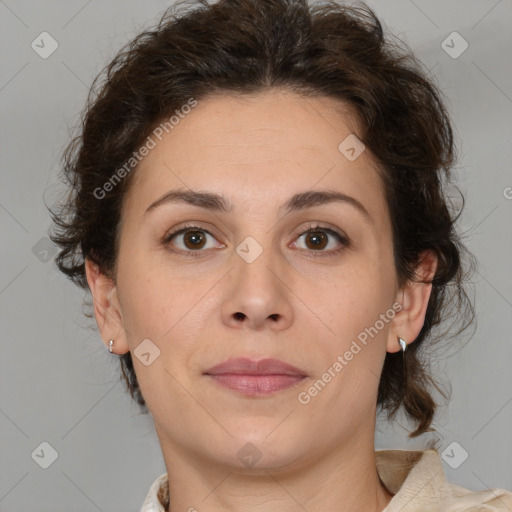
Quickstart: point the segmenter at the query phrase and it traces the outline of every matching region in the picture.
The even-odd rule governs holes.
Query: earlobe
[[[85,259],[85,268],[87,280],[91,293],[95,317],[101,337],[107,349],[111,339],[115,339],[114,353],[125,353],[129,350],[122,320],[122,316],[115,283],[112,279],[101,272],[97,264],[88,258]]]
[[[387,343],[387,352],[393,353],[402,350],[398,341],[398,337],[402,338],[408,345],[413,342],[418,336],[423,326],[432,289],[431,282],[435,275],[437,267],[437,257],[434,251],[428,250],[423,252],[420,256],[419,262],[416,268],[416,279],[407,283],[399,292],[397,296],[397,301],[402,305],[402,309],[396,314],[393,320]]]

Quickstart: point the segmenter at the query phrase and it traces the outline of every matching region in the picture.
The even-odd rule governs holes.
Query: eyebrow
[[[327,190],[322,190],[314,191],[312,190],[296,194],[280,207],[279,211],[287,214],[292,212],[323,205],[335,203],[343,203],[353,206],[371,222],[374,221],[362,203],[353,197],[337,191]],[[186,190],[172,190],[167,193],[151,204],[147,209],[144,215],[162,205],[167,204],[188,204],[212,211],[228,213],[232,211],[233,206],[228,199],[221,195],[216,193]]]

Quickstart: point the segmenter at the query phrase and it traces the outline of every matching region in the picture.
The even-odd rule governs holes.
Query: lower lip
[[[292,375],[251,375],[229,374],[222,374],[220,375],[209,375],[211,378],[224,387],[228,388],[248,396],[261,396],[268,395],[272,393],[292,387],[304,379],[304,376]]]

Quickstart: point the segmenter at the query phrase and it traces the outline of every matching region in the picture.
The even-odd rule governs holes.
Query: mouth
[[[207,370],[204,374],[221,386],[232,390],[247,396],[265,396],[291,387],[296,385],[306,378],[307,374],[299,369],[281,361],[274,359],[263,359],[258,361],[254,361],[247,358],[238,358],[225,361]]]

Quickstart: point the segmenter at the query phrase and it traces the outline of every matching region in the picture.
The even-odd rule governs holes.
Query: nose
[[[235,265],[226,277],[228,285],[224,288],[225,298],[222,307],[222,318],[224,323],[232,328],[242,329],[279,331],[287,329],[293,322],[294,311],[291,301],[293,294],[290,287],[289,278],[284,271],[284,265],[277,264],[276,257],[272,260],[269,254],[270,250],[265,250],[254,262],[248,263],[236,255]]]

